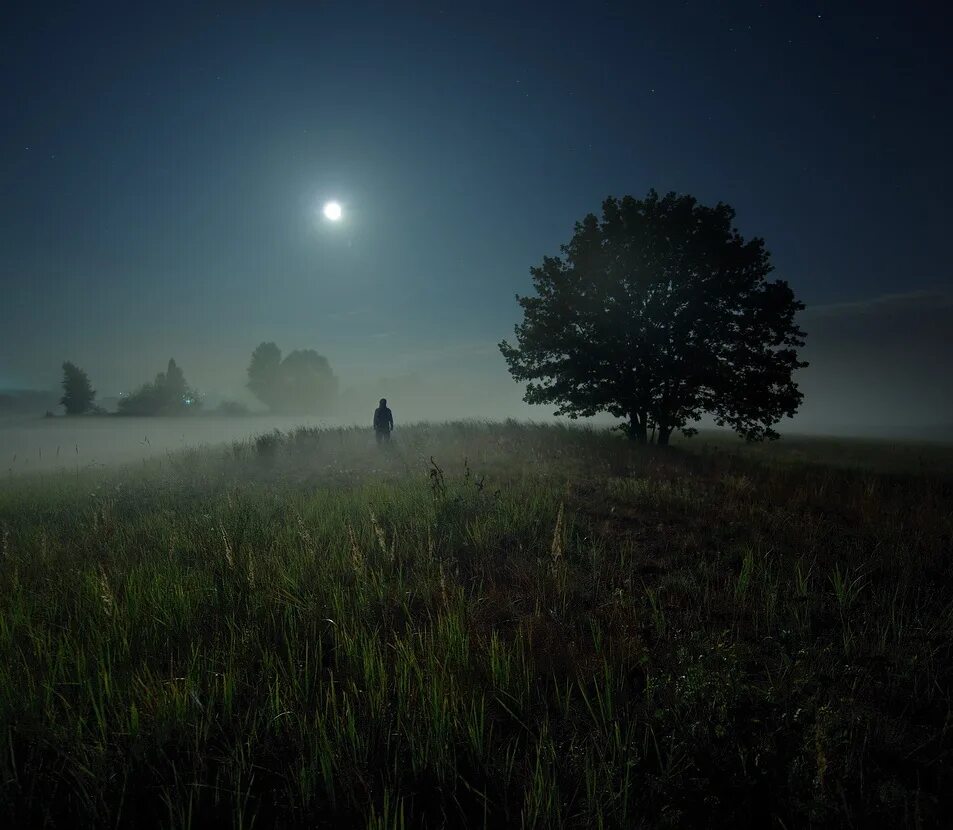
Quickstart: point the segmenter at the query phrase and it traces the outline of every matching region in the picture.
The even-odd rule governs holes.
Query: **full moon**
[[[337,201],[330,201],[325,204],[323,208],[323,213],[326,218],[331,221],[339,221],[342,216],[342,207]]]

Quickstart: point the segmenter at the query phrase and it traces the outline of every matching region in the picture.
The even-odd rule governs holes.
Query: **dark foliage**
[[[272,410],[279,399],[279,386],[282,352],[274,342],[263,342],[253,352],[250,364],[247,370],[248,378],[247,386],[254,396]]]
[[[91,412],[96,392],[93,390],[86,372],[71,362],[67,361],[62,364],[63,372],[63,378],[62,382],[63,392],[60,402],[68,415],[76,415]]]
[[[119,401],[118,408],[119,414],[134,415],[180,415],[198,411],[202,405],[197,392],[189,386],[180,367],[175,363],[174,359],[170,359],[166,371],[158,374],[153,382],[145,384],[131,395]]]
[[[504,341],[499,345],[515,380],[528,381],[526,402],[556,404],[556,413],[575,417],[607,412],[626,419],[625,431],[643,444],[657,431],[659,444],[666,444],[674,429],[692,435],[691,424],[706,413],[750,440],[777,437],[771,426],[784,416],[794,415],[802,397],[791,375],[805,364],[796,357],[804,335],[793,319],[802,307],[785,281],[766,281],[772,267],[762,239],[744,240],[733,226],[734,211],[722,202],[712,208],[701,205],[692,196],[650,192],[645,199],[608,198],[603,204],[601,221],[591,213],[576,225],[572,241],[561,249],[565,257],[545,257],[541,266],[531,269],[536,296],[518,297],[525,319],[516,328],[516,346]]]
[[[328,412],[337,397],[338,382],[327,359],[313,350],[298,350],[290,352],[282,361],[282,352],[274,342],[266,342],[259,345],[253,353],[248,370],[248,389],[273,412],[289,414],[319,414]]]

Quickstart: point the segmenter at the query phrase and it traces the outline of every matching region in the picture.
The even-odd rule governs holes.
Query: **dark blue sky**
[[[734,205],[741,232],[765,237],[779,273],[811,307],[877,302],[894,293],[926,298],[927,307],[945,304],[953,288],[947,256],[953,127],[945,24],[922,3],[683,3],[382,3],[170,4],[25,4],[5,7],[2,19],[0,169],[0,386],[51,386],[65,358],[82,363],[107,394],[146,379],[174,354],[197,385],[222,395],[240,390],[248,354],[262,338],[326,352],[345,380],[473,370],[473,382],[510,382],[493,344],[509,333],[519,314],[512,295],[529,287],[528,268],[569,238],[573,223],[609,195],[671,189]],[[344,202],[346,221],[331,228],[316,217],[327,197]]]

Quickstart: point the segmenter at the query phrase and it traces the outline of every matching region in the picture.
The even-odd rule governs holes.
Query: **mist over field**
[[[43,419],[43,411],[58,408],[55,352],[49,351],[47,368],[38,373],[51,390],[4,401],[0,389],[0,471],[11,472],[125,462],[187,447],[220,444],[297,426],[365,426],[370,441],[372,413],[380,397],[388,398],[395,414],[398,437],[401,425],[422,421],[519,419],[545,422],[552,419],[552,407],[528,405],[522,401],[523,390],[509,376],[495,343],[454,348],[449,340],[446,350],[432,349],[402,357],[386,353],[375,358],[362,351],[332,353],[332,367],[341,375],[342,389],[333,413],[323,417],[256,414],[261,408],[245,387],[247,359],[238,351],[231,360],[186,350],[188,377],[208,396],[207,410],[224,400],[237,400],[250,408],[251,414],[232,418],[208,413],[186,418],[141,418],[97,417]],[[943,355],[953,354],[953,303],[942,292],[888,296],[876,301],[809,308],[801,315],[809,336],[805,356],[811,365],[797,373],[806,399],[798,415],[777,425],[782,435],[817,435],[953,443],[953,376]],[[114,394],[135,386],[136,373],[121,374],[112,358],[103,355],[101,385]],[[618,420],[605,415],[577,422],[602,427],[617,426]],[[161,359],[142,357],[144,365],[161,365]],[[374,368],[394,371],[374,375]],[[714,427],[710,421],[702,420],[702,428]]]
[[[242,402],[253,414],[236,418],[217,417],[208,410],[199,417],[172,419],[86,418],[68,422],[41,417],[48,408],[61,413],[57,384],[62,349],[44,342],[6,353],[6,377],[35,385],[32,397],[0,388],[0,470],[21,470],[130,460],[183,447],[227,442],[297,425],[363,425],[370,430],[372,412],[381,396],[390,400],[398,427],[414,422],[469,419],[549,421],[553,415],[551,406],[530,406],[522,401],[523,389],[510,378],[494,341],[461,344],[451,338],[415,351],[404,341],[384,348],[393,338],[379,338],[373,348],[331,341],[327,354],[342,386],[332,413],[324,417],[261,415],[262,405],[248,392],[246,369],[251,348],[230,347],[230,335],[223,334],[222,344],[199,350],[186,339],[174,350],[187,375],[206,399],[206,411],[227,400]],[[808,336],[804,356],[810,365],[796,374],[806,399],[796,416],[778,423],[780,433],[953,442],[953,374],[947,370],[953,351],[953,301],[946,292],[924,291],[887,296],[868,302],[810,306],[800,316]],[[117,353],[85,348],[76,350],[96,361],[86,363],[101,400],[114,401],[149,375],[149,368],[163,365],[162,349],[175,349],[165,338]],[[604,415],[578,422],[610,427],[619,421]],[[702,428],[714,426],[703,418]]]
[[[187,448],[222,445],[278,430],[284,432],[300,427],[326,428],[358,425],[365,430],[368,443],[373,443],[372,417],[379,398],[394,390],[390,398],[395,417],[395,440],[399,440],[401,427],[412,423],[468,419],[497,420],[513,417],[525,420],[547,418],[549,414],[522,404],[518,390],[508,383],[505,392],[494,400],[479,385],[469,389],[423,391],[413,378],[378,385],[374,391],[383,390],[375,397],[368,397],[363,407],[345,394],[332,415],[283,415],[259,413],[225,416],[210,412],[187,416],[126,417],[114,415],[45,418],[34,410],[12,414],[0,414],[0,472],[9,474],[43,470],[82,468],[129,462]],[[605,419],[597,419],[596,423],[611,423]]]
[[[584,830],[952,826],[953,806],[953,284],[949,264],[953,56],[940,4],[550,2],[410,3],[143,3],[5,3],[0,24],[0,815],[4,827]]]

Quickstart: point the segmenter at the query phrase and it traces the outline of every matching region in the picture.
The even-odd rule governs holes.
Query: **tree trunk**
[[[659,446],[669,446],[669,438],[672,431],[672,427],[659,426],[658,437],[657,442]]]
[[[644,445],[647,443],[646,419],[643,414],[640,418],[639,413],[634,412],[630,414],[630,423],[628,433],[630,439]]]

